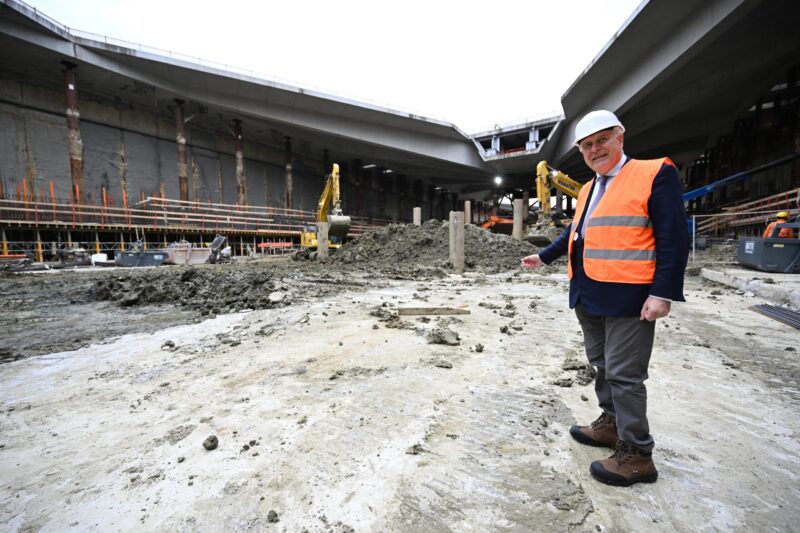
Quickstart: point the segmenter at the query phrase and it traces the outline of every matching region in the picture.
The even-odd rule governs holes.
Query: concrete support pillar
[[[413,224],[420,227],[421,223],[422,215],[421,211],[422,211],[420,207],[414,207],[413,210]]]
[[[530,193],[528,190],[524,190],[522,199],[524,207],[523,220],[526,225],[528,221],[530,203]]]
[[[0,229],[0,241],[2,241],[2,254],[4,255],[8,255],[9,251],[7,238],[5,230],[5,228],[1,228],[3,229]]]
[[[472,215],[471,202],[469,201],[465,201],[464,204],[464,216],[465,224],[472,224]]]
[[[293,209],[293,185],[292,162],[292,154],[291,137],[285,137],[284,150],[285,171],[284,174],[284,208],[289,209]]]
[[[66,114],[68,135],[70,166],[73,195],[76,203],[81,203],[85,192],[84,179],[83,148],[80,126],[79,104],[75,72],[77,65],[65,61],[61,63],[66,67],[63,72],[66,96]]]
[[[72,247],[71,231],[68,230],[67,233],[67,245],[68,249],[71,249]]]
[[[234,124],[235,162],[235,167],[237,191],[237,205],[243,206],[247,205],[247,186],[243,148],[243,139],[242,124],[240,120],[236,119]]]
[[[189,201],[188,175],[186,157],[186,144],[184,110],[183,106],[184,101],[175,98],[175,112],[176,132],[177,154],[178,177],[179,183],[179,193],[181,201]]]
[[[329,239],[328,235],[329,231],[329,222],[319,222],[317,225],[317,239],[318,243],[317,250],[317,259],[324,261],[329,257]]]
[[[464,236],[464,212],[450,212],[450,245],[451,249],[450,254],[450,260],[455,273],[463,275],[465,263]]]
[[[435,186],[431,185],[428,188],[428,196],[429,212],[430,214],[428,218],[432,219],[436,219],[438,215],[436,207],[436,203],[437,193]]]
[[[100,253],[101,247],[99,236],[99,232],[95,232],[95,247],[96,253]]]
[[[518,240],[522,240],[524,235],[524,199],[513,199],[513,221],[512,238]]]
[[[455,233],[454,229],[455,223],[455,212],[450,210],[448,219],[449,225],[449,245],[448,249],[449,253],[448,259],[452,265],[454,264],[455,250]]]

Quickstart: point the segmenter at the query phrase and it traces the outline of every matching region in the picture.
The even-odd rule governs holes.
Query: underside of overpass
[[[67,198],[75,194],[76,179],[80,179],[79,197],[99,203],[102,194],[113,199],[163,197],[198,202],[314,210],[330,162],[342,165],[344,207],[350,214],[374,220],[410,220],[412,206],[423,206],[423,217],[443,218],[463,200],[470,199],[478,216],[486,216],[498,195],[532,196],[535,165],[543,159],[582,182],[590,177],[571,141],[574,125],[585,112],[602,107],[616,112],[626,126],[626,153],[641,158],[669,155],[680,167],[687,190],[796,152],[798,144],[798,74],[800,6],[789,0],[644,1],[562,98],[564,116],[546,117],[469,136],[452,124],[283,84],[223,66],[71,30],[14,0],[1,0],[0,7],[0,186],[5,197],[22,194]],[[706,210],[800,187],[800,164],[795,160],[695,202],[689,208]],[[71,82],[75,95],[74,112],[64,110]],[[76,156],[81,158],[81,176],[74,175]],[[502,176],[502,185],[494,186],[493,177]],[[80,121],[69,124],[70,112]]]
[[[800,140],[800,40],[796,37],[800,21],[800,5],[790,0],[760,1],[713,1],[700,3],[683,0],[668,2],[646,2],[561,99],[567,119],[552,157],[557,167],[584,182],[591,175],[573,145],[571,133],[581,116],[592,109],[604,108],[616,112],[626,128],[625,149],[629,156],[643,158],[670,156],[682,171],[686,191],[799,152]],[[800,163],[797,158],[693,203],[692,209],[716,209],[721,206],[795,189],[800,186]]]

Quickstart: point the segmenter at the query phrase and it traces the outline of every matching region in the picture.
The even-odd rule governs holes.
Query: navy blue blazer
[[[684,272],[687,264],[690,242],[679,174],[675,167],[665,164],[654,179],[648,207],[656,244],[656,266],[653,284],[632,284],[595,281],[587,276],[583,267],[583,241],[580,237],[573,245],[572,262],[573,277],[570,282],[569,306],[573,309],[579,301],[588,313],[601,316],[639,316],[643,305],[649,294],[675,301],[685,301],[683,293]],[[554,242],[538,253],[545,264],[550,264],[568,251],[570,229],[568,227]],[[573,224],[582,224],[583,220],[576,220]]]

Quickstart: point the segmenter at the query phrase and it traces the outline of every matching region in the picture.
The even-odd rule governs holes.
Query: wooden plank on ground
[[[453,315],[470,314],[468,306],[466,305],[450,306],[428,307],[398,307],[398,315]]]

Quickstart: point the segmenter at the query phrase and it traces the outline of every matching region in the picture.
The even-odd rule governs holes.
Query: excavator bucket
[[[328,218],[329,228],[328,233],[329,237],[346,237],[349,231],[351,224],[351,220],[349,216],[339,215],[329,215]]]
[[[526,241],[538,247],[543,247],[552,243],[559,235],[563,229],[558,227],[550,222],[550,224],[532,225],[525,236],[525,241]]]

